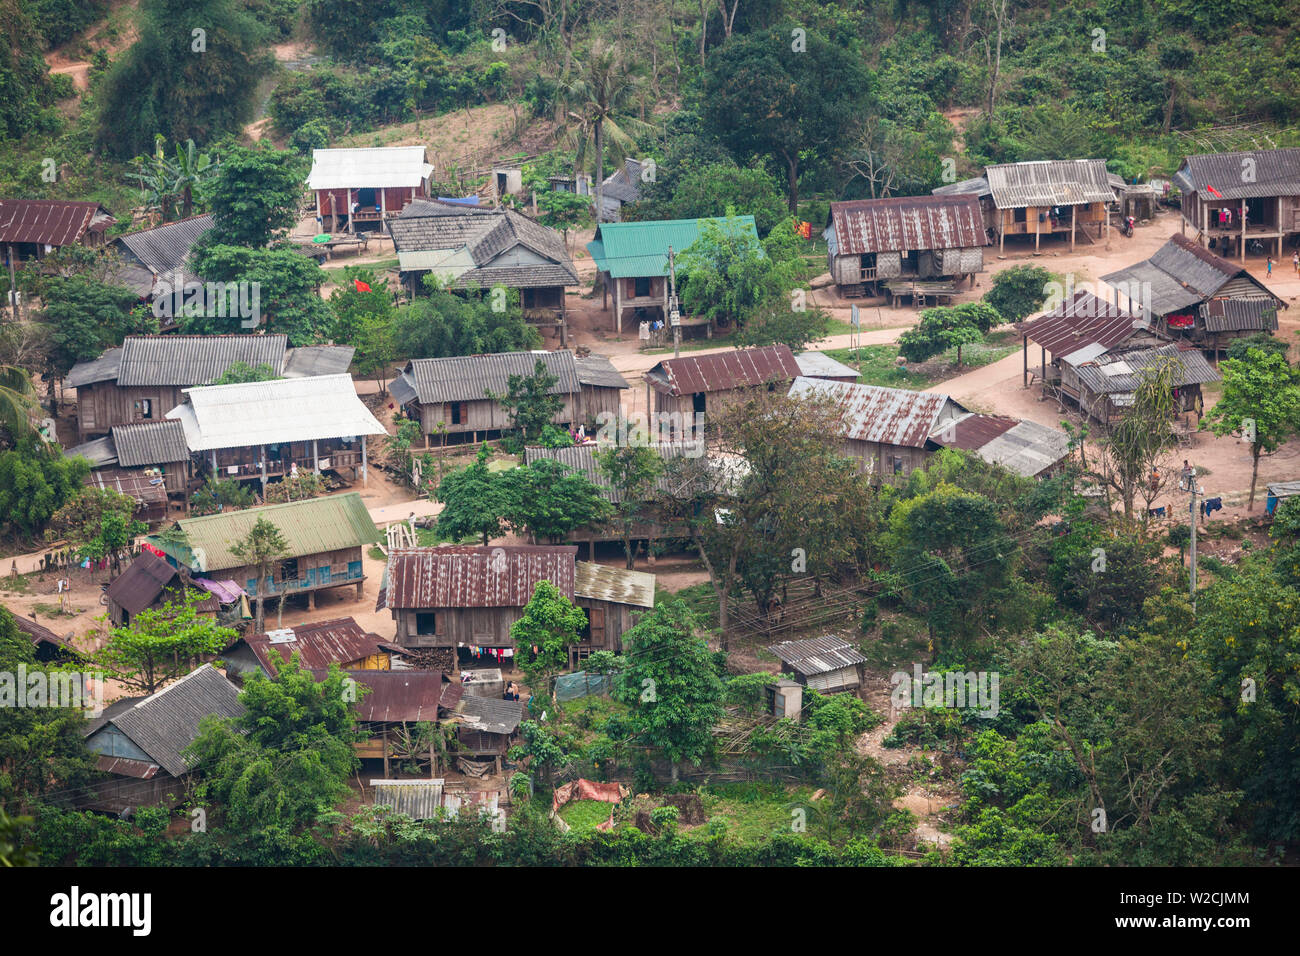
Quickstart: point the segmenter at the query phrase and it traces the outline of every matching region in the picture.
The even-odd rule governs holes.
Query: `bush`
[[[238,510],[252,506],[255,499],[252,491],[234,480],[209,478],[205,484],[191,498],[191,514],[197,516],[213,514],[226,510]]]
[[[1023,265],[1011,267],[996,274],[993,279],[992,288],[983,296],[983,301],[994,308],[1006,322],[1017,322],[1042,309],[1048,294],[1047,286],[1056,278],[1049,270],[1038,266]]]

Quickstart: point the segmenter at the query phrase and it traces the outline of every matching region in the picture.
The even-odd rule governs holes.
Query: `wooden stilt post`
[[[368,467],[367,458],[366,435],[361,437],[361,474],[364,487],[368,483]]]

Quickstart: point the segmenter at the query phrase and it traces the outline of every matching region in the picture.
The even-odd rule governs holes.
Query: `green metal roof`
[[[245,539],[259,518],[266,518],[277,526],[288,547],[285,559],[378,542],[381,536],[358,492],[344,494],[228,512],[213,515],[179,519],[178,524],[186,535],[188,546],[163,543],[156,535],[149,538],[150,543],[195,571],[208,572],[243,566],[244,561],[231,553],[231,547]]]
[[[616,278],[667,275],[669,246],[677,255],[689,248],[701,235],[703,222],[714,222],[725,230],[731,222],[732,226],[751,233],[758,239],[753,215],[726,217],[637,222],[604,223],[598,226],[594,240],[586,245],[598,269]]]

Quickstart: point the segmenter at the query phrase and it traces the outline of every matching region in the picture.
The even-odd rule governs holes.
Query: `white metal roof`
[[[850,378],[857,380],[859,372],[821,352],[813,351],[805,351],[795,355],[801,376],[815,378]]]
[[[354,188],[419,187],[423,180],[433,175],[434,167],[427,162],[425,148],[421,146],[313,149],[313,164],[307,185],[313,190]]]
[[[199,387],[183,390],[187,401],[168,412],[167,417],[181,420],[190,451],[242,447],[286,442],[385,434],[385,430],[357,396],[351,377],[347,373],[298,379],[285,379],[263,382]]]

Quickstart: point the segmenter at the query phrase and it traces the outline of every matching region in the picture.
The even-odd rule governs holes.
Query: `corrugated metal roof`
[[[1278,327],[1278,303],[1273,297],[1251,297],[1215,299],[1201,305],[1200,312],[1207,332],[1264,330],[1275,331]]]
[[[629,384],[614,366],[608,357],[594,354],[586,357],[575,356],[578,380],[581,385],[588,385],[618,388],[630,388]]]
[[[412,669],[399,671],[347,670],[344,674],[369,689],[369,693],[359,694],[354,707],[360,721],[370,723],[411,722],[437,722],[442,701],[445,686],[442,673],[438,671]],[[327,669],[312,670],[313,677],[319,681],[327,675]]]
[[[830,203],[830,218],[834,227],[838,254],[856,255],[886,251],[972,248],[990,245],[977,195],[962,194],[950,196],[899,197]]]
[[[1297,495],[1300,495],[1300,481],[1289,481],[1269,483],[1266,487],[1269,494],[1279,498],[1285,498]]]
[[[616,504],[622,500],[621,492],[612,486],[598,465],[597,452],[604,450],[598,443],[592,443],[554,448],[538,446],[525,446],[525,464],[529,465],[540,459],[556,460],[567,467],[584,475],[600,492],[608,500]],[[665,460],[687,457],[703,457],[704,452],[699,443],[689,442],[655,443],[649,446]],[[674,482],[680,480],[666,469],[656,478],[653,493],[675,496],[682,490]]]
[[[1221,377],[1197,348],[1185,349],[1178,345],[1172,344],[1153,349],[1132,350],[1114,355],[1106,363],[1087,363],[1074,367],[1079,379],[1094,394],[1115,394],[1132,393],[1138,388],[1146,371],[1156,368],[1160,362],[1171,360],[1175,362],[1173,386],[1182,386],[1218,381]]]
[[[949,397],[941,394],[799,377],[795,379],[789,393],[791,397],[803,399],[827,398],[840,410],[841,434],[844,438],[905,447],[924,448],[945,407],[962,408]]]
[[[165,506],[167,499],[166,489],[162,480],[149,478],[139,472],[102,469],[93,471],[85,480],[84,484],[89,487],[106,488],[134,498],[140,506],[158,505]]]
[[[267,364],[279,375],[283,373],[288,336],[281,334],[222,335],[187,335],[171,334],[153,336],[127,336],[123,343],[117,385],[125,387],[163,385],[183,387],[205,385],[219,378],[234,362],[243,362],[252,367]]]
[[[486,733],[511,734],[517,730],[523,716],[524,701],[508,701],[503,699],[471,696],[464,696],[454,710],[461,724],[470,729]]]
[[[255,655],[266,672],[272,676],[277,672],[279,662],[290,658],[293,653],[297,653],[302,666],[310,670],[327,670],[331,663],[342,665],[366,658],[381,652],[379,636],[367,632],[351,617],[296,625],[275,632],[249,635],[232,644],[228,651],[240,643],[245,643]]]
[[[404,146],[400,147],[326,148],[313,150],[313,165],[307,182],[309,189],[316,190],[402,187],[420,188],[424,180],[432,176],[434,168],[427,160],[425,146]]]
[[[190,456],[181,422],[173,420],[161,420],[112,426],[111,433],[117,461],[121,466],[129,468],[188,461]]]
[[[995,165],[985,168],[989,189],[997,208],[1041,207],[1113,202],[1115,198],[1108,179],[1104,161],[1099,159],[1061,161],[1034,161]]]
[[[116,380],[119,374],[123,350],[120,346],[107,349],[100,357],[90,361],[77,363],[69,372],[65,379],[66,387],[78,388],[104,381]]]
[[[95,767],[97,771],[139,779],[153,779],[161,768],[155,763],[127,758],[100,755],[96,759]]]
[[[766,648],[798,673],[808,676],[825,673],[865,663],[866,659],[857,649],[842,639],[831,636],[826,636],[778,643]]]
[[[451,547],[398,549],[390,554],[385,579],[385,606],[391,609],[492,607],[523,607],[531,598],[538,582],[549,581],[566,597],[573,600],[577,546]]]
[[[1200,193],[1203,201],[1214,203],[1218,197],[1208,193],[1206,187],[1213,187],[1225,200],[1260,197],[1300,195],[1300,148],[1279,149],[1188,155],[1175,176],[1184,191]],[[1247,170],[1252,178],[1246,182]]]
[[[388,224],[402,271],[437,271],[454,280],[453,288],[504,286],[515,288],[537,288],[580,284],[561,234],[510,209],[483,209],[437,203],[412,203],[397,217],[389,217]],[[517,261],[510,253],[521,248],[546,261],[542,262]]]
[[[856,380],[859,376],[858,371],[831,358],[823,353],[814,351],[807,351],[795,355],[800,376],[814,378],[837,379],[849,379]]]
[[[791,348],[782,344],[664,360],[645,374],[652,387],[674,396],[689,395],[695,393],[721,391],[774,382],[789,382],[801,373]]]
[[[167,413],[167,418],[180,420],[190,451],[254,446],[277,443],[387,434],[384,428],[360,400],[350,375],[342,374],[185,389],[186,402]]]
[[[1087,292],[1076,292],[1074,296],[1036,320],[1018,325],[1017,329],[1030,340],[1057,357],[1071,353],[1085,346],[1098,343],[1108,350],[1126,341],[1140,330],[1147,331],[1140,316]]]
[[[30,243],[57,246],[71,245],[80,241],[87,231],[103,231],[117,221],[97,202],[87,201],[0,199],[0,243]]]
[[[371,779],[370,784],[374,790],[373,805],[391,807],[395,813],[417,820],[438,818],[442,807],[444,779],[414,780],[385,780]]]
[[[162,595],[164,591],[178,576],[178,570],[164,559],[147,551],[142,551],[123,572],[110,583],[105,592],[109,599],[134,616],[154,604]]]
[[[653,608],[655,601],[655,574],[589,562],[576,562],[574,596],[648,608]]]
[[[729,219],[723,217],[642,222],[602,223],[597,229],[593,240],[587,247],[598,269],[616,278],[666,275],[668,271],[668,251],[671,246],[676,257],[687,250],[701,236],[703,223],[712,222],[724,230],[733,229],[752,235],[754,242],[758,242],[754,216],[745,215]]]
[[[325,345],[327,346],[308,346],[288,349],[284,362],[283,375],[287,378],[299,378],[346,373],[351,365],[356,349],[351,346]]]
[[[212,214],[202,214],[152,228],[119,236],[116,242],[126,250],[127,257],[133,259],[155,274],[162,275],[179,271],[183,272],[187,257],[196,240],[212,228],[214,221]]]
[[[29,638],[34,647],[43,644],[81,656],[69,640],[59,636],[31,618],[9,611],[11,616],[17,628]]]
[[[204,516],[180,518],[177,523],[188,539],[185,547],[165,543],[155,536],[149,539],[151,544],[185,562],[196,571],[209,572],[244,566],[246,562],[231,552],[231,546],[244,541],[259,518],[264,518],[276,525],[288,547],[286,558],[297,557],[376,543],[381,537],[358,492],[348,493]]]
[[[127,737],[172,776],[182,776],[189,768],[189,763],[180,753],[196,739],[200,720],[210,715],[234,719],[245,712],[238,700],[238,689],[209,664],[205,664],[178,681],[147,697],[137,701],[129,708],[110,719]]]
[[[85,458],[95,468],[118,464],[116,448],[111,435],[109,435],[80,444],[67,449],[64,453],[67,458],[80,457]]]
[[[634,202],[639,199],[642,165],[641,161],[630,158],[626,158],[622,167],[605,178],[602,183],[602,196],[612,198],[624,203]]]
[[[1176,233],[1148,259],[1102,277],[1102,281],[1119,288],[1127,290],[1139,297],[1147,296],[1151,301],[1142,303],[1155,315],[1162,316],[1188,309],[1211,297],[1235,278],[1243,278],[1266,295],[1272,294],[1243,268],[1216,255],[1185,236]]]
[[[938,196],[967,195],[973,195],[979,198],[990,194],[989,184],[986,177],[974,177],[937,187],[932,190],[932,194]]]
[[[538,351],[501,353],[473,356],[424,359],[412,359],[403,374],[413,386],[421,403],[432,404],[456,401],[484,400],[487,389],[496,394],[507,393],[509,376],[531,376],[539,360],[557,380],[548,394],[571,394],[581,391],[578,370],[573,351],[563,350],[554,352]]]
[[[1035,423],[1012,418],[971,413],[950,426],[943,426],[930,437],[937,444],[971,451],[987,462],[999,465],[1024,477],[1033,477],[1054,466],[1069,453],[1069,438],[1064,432]]]

